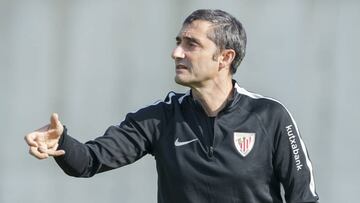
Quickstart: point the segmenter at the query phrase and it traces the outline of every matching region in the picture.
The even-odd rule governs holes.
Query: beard
[[[189,82],[183,79],[177,75],[174,77],[175,82],[180,85],[183,86],[190,87],[189,84]]]

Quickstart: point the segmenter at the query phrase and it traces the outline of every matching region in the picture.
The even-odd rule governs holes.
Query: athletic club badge
[[[234,132],[234,143],[237,150],[243,157],[247,156],[249,154],[253,147],[255,142],[255,133],[248,133],[238,132]]]

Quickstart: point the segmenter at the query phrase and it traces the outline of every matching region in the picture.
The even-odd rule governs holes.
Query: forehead
[[[208,33],[211,29],[211,25],[212,25],[210,22],[202,20],[195,20],[189,24],[183,25],[178,36],[179,37],[184,37],[199,38],[199,39],[203,38],[207,38]]]

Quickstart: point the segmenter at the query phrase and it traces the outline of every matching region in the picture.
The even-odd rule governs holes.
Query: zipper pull
[[[209,149],[209,156],[212,157],[213,157],[214,150],[212,146],[210,146]]]

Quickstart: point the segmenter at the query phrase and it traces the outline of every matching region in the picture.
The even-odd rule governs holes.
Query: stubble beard
[[[175,82],[180,85],[182,86],[189,87],[189,84],[185,81],[181,79],[176,75],[174,78]]]

